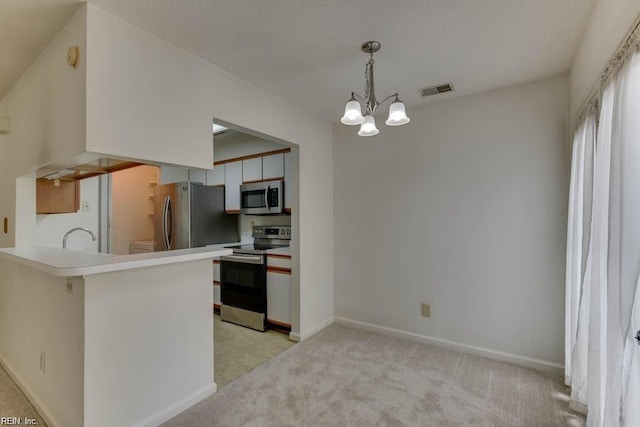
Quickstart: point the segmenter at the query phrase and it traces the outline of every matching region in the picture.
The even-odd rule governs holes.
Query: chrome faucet
[[[66,250],[67,241],[67,237],[68,239],[69,235],[76,231],[84,231],[90,234],[92,238],[92,241],[96,241],[97,239],[96,235],[89,229],[87,228],[82,227],[78,227],[70,230],[64,235],[62,243],[62,248]]]

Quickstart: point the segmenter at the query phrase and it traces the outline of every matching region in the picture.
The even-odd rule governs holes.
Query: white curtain
[[[571,266],[567,263],[567,294],[570,298],[571,321],[572,345],[568,372],[572,387],[572,399],[582,402],[585,397],[588,404],[588,426],[640,426],[640,348],[633,339],[636,330],[640,329],[640,299],[638,285],[640,278],[640,54],[635,52],[605,89],[601,101],[599,127],[597,131],[592,206],[592,219],[587,252],[582,265],[577,260],[578,243],[575,211],[569,223],[572,228],[567,253],[573,259]],[[573,177],[582,173],[578,164],[577,171],[572,171],[572,196],[576,196]],[[580,285],[576,285],[579,265],[585,268]],[[586,363],[588,368],[584,379],[580,376]],[[584,246],[585,230],[583,226],[581,242]]]
[[[572,388],[572,400],[587,405],[587,357],[589,302],[588,281],[585,276],[591,232],[594,151],[595,147],[595,117],[590,113],[579,127],[574,137],[571,176],[567,239],[566,278],[565,379]]]

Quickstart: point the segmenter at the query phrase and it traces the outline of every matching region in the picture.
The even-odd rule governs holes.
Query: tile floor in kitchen
[[[218,387],[222,387],[240,376],[265,362],[295,344],[294,342],[288,340],[288,335],[272,330],[261,332],[226,322],[221,321],[219,315],[215,315],[214,324],[214,378]]]

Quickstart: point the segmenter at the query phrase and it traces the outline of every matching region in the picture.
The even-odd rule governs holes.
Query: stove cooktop
[[[261,254],[266,253],[266,250],[275,248],[286,247],[286,245],[281,245],[265,244],[256,243],[252,244],[239,245],[229,246],[224,247],[232,249],[234,253],[251,253],[256,254],[254,253]]]

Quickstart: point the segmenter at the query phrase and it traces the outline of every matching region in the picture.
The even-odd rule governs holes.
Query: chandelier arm
[[[366,102],[364,98],[355,92],[352,92],[352,96],[362,104],[366,104]]]
[[[397,99],[398,95],[398,92],[387,97],[382,101],[377,104],[377,106],[380,106],[390,99],[396,97]]]

